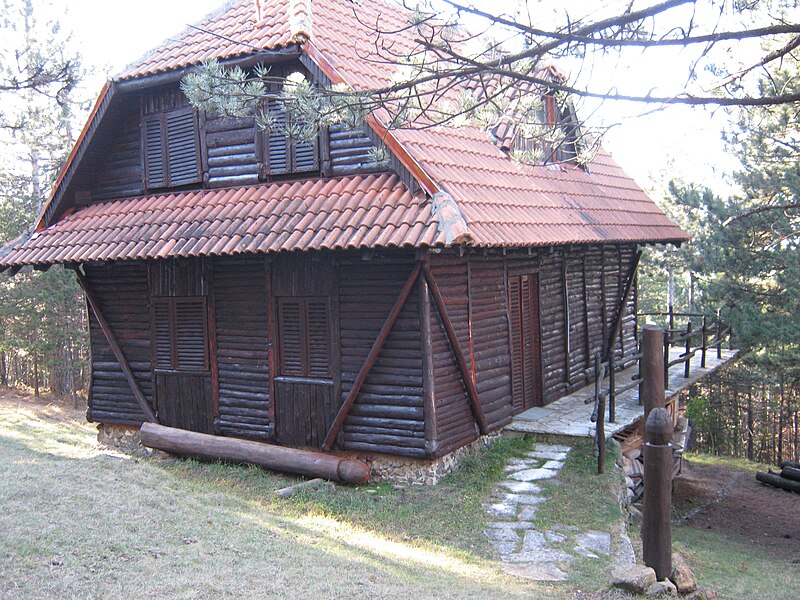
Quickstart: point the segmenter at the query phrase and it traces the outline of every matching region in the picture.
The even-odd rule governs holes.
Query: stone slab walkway
[[[506,468],[506,477],[499,483],[491,502],[483,506],[491,516],[485,534],[500,556],[505,573],[540,581],[561,581],[567,578],[566,568],[578,556],[593,558],[612,555],[612,537],[610,533],[599,531],[581,531],[577,528],[557,525],[546,531],[536,529],[533,523],[540,506],[547,500],[542,491],[541,482],[558,476],[571,449],[569,446],[538,443],[523,457],[510,460]]]

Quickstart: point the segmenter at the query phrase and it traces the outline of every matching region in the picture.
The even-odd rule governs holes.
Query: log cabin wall
[[[271,348],[267,308],[268,263],[263,256],[217,257],[213,259],[213,293],[215,321],[216,354],[218,377],[218,424],[220,434],[264,440],[274,435],[274,407],[272,403],[269,354]]]
[[[117,337],[124,354],[144,395],[152,405],[150,322],[147,266],[143,263],[114,263],[101,265],[85,265],[86,278],[97,299],[103,313]],[[89,309],[89,321],[91,352],[91,374],[87,417],[90,422],[99,422],[138,425],[144,420],[144,416],[114,355],[93,313]]]
[[[339,438],[339,446],[346,450],[384,453],[417,458],[425,458],[425,419],[423,405],[422,351],[419,312],[419,292],[415,289],[411,293],[402,310],[346,419]],[[353,385],[357,375],[414,266],[413,255],[399,255],[363,260],[357,255],[349,254],[340,257],[339,280],[339,304],[341,351],[341,398],[346,398]]]
[[[543,401],[548,403],[593,381],[593,355],[604,350],[624,286],[624,282],[635,246],[575,246],[563,249],[546,249],[533,253],[488,256],[475,254],[464,257],[449,253],[431,255],[431,269],[441,291],[469,366],[474,375],[481,403],[492,430],[509,422],[511,415],[511,372],[509,345],[508,301],[506,283],[508,277],[530,274],[538,274]],[[438,447],[437,455],[444,454],[476,438],[477,433],[464,388],[439,317],[434,313],[431,326],[434,367],[433,377]],[[618,368],[635,363],[635,298],[632,294],[622,328],[614,347]]]

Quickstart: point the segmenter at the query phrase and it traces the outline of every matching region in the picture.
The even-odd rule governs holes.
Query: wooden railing
[[[664,325],[664,366],[663,373],[665,390],[669,388],[669,374],[672,367],[683,365],[683,376],[688,379],[691,375],[691,361],[700,351],[701,359],[701,368],[705,368],[708,351],[716,349],[717,358],[722,359],[722,347],[726,340],[730,343],[731,327],[722,321],[718,311],[715,320],[710,321],[707,315],[699,313],[678,313],[670,306],[667,312],[637,313],[637,325],[641,322],[643,317],[655,317],[662,320]],[[641,334],[636,331],[637,353],[625,359],[634,360],[640,366],[640,370],[627,385],[618,386],[616,382],[615,352],[610,352],[607,360],[603,361],[599,352],[594,356],[594,395],[586,400],[586,404],[595,403],[590,422],[597,423],[595,437],[595,453],[598,459],[598,472],[603,472],[605,448],[604,417],[607,404],[608,410],[608,422],[616,422],[616,399],[618,395],[637,387],[641,386],[642,377],[641,368]],[[684,350],[678,357],[671,360],[671,348],[678,346]],[[686,320],[686,326],[676,327],[676,321]],[[641,388],[638,401],[641,405]]]

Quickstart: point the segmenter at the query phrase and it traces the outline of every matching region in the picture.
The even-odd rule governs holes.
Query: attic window
[[[542,97],[542,102],[535,114],[533,122],[520,125],[514,143],[514,152],[524,161],[544,164],[574,160],[577,156],[579,130],[577,118],[571,105],[567,104],[561,106],[553,94],[547,94]]]
[[[270,98],[263,103],[262,111],[266,118],[266,128],[257,127],[257,142],[260,178],[264,180],[275,176],[320,171],[319,151],[319,139],[308,140],[303,134],[304,124],[292,116],[281,98]],[[288,81],[304,78],[304,75],[298,72],[287,77]],[[276,95],[279,91],[277,84],[271,92]]]
[[[174,187],[201,182],[198,127],[196,113],[190,106],[144,116],[143,146],[145,181],[146,189]]]

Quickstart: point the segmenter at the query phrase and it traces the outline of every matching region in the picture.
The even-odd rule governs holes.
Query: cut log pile
[[[800,462],[792,461],[782,461],[778,464],[781,470],[778,474],[770,468],[767,473],[759,472],[756,475],[756,479],[761,482],[784,490],[800,493]]]

